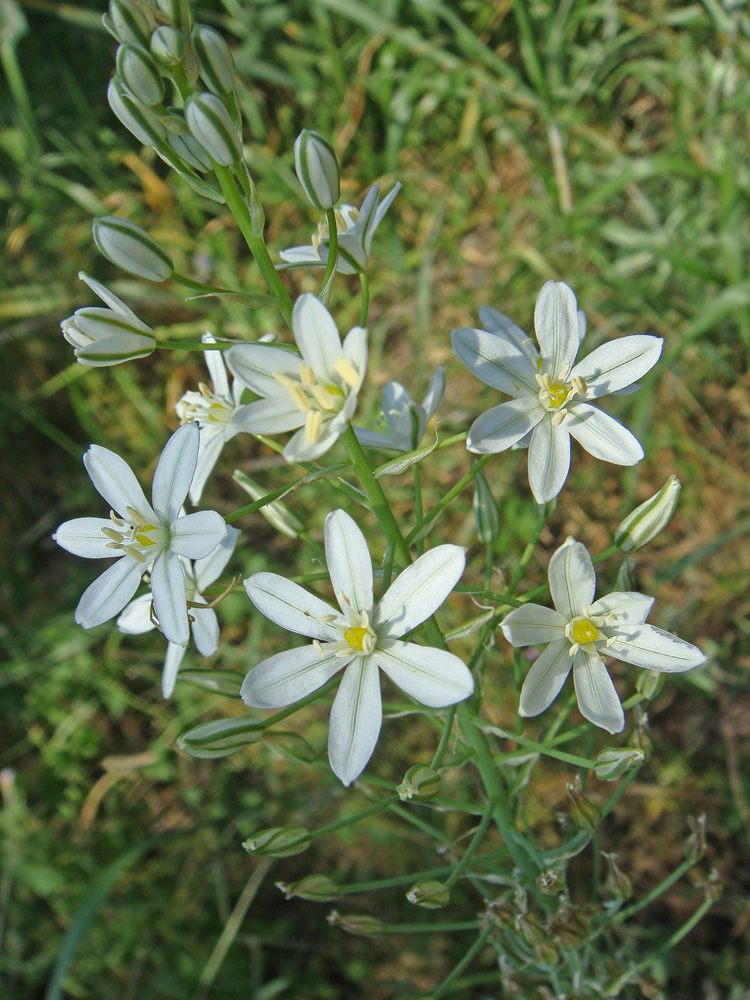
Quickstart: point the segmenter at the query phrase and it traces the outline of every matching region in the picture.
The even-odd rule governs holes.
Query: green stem
[[[369,280],[364,272],[360,272],[359,276],[361,289],[361,304],[359,325],[366,328],[367,324],[369,307]]]
[[[423,507],[421,481],[419,465],[414,465],[412,468],[415,504],[415,530],[421,528],[423,513]],[[424,540],[420,538],[417,542],[417,552],[419,556],[424,553]]]
[[[360,893],[393,888],[403,885],[410,885],[417,881],[429,878],[440,878],[453,872],[453,867],[449,865],[416,873],[411,873],[377,881],[356,883],[338,887],[339,895]],[[474,864],[492,864],[508,853],[503,849],[485,854],[474,858]]]
[[[675,870],[639,901],[629,907],[618,912],[599,929],[595,933],[595,937],[608,927],[618,924],[628,919],[660,896],[685,874],[696,863],[688,858],[680,864]]]
[[[264,730],[271,727],[277,723],[290,716],[310,704],[316,701],[338,684],[340,678],[338,673],[314,692],[299,701],[267,718],[260,723],[261,726]]]
[[[159,349],[172,350],[205,352],[206,351],[227,350],[236,344],[232,342],[218,342],[208,343],[187,341],[169,341],[156,339],[155,347]]]
[[[386,548],[383,563],[383,568],[381,584],[381,598],[389,588],[392,576],[395,547],[394,543],[389,541]]]
[[[494,808],[494,803],[491,799],[486,809],[483,817],[475,832],[469,845],[450,876],[445,882],[446,887],[450,888],[456,883],[463,873],[474,855],[478,849],[492,819]]]
[[[489,923],[450,973],[431,994],[431,1000],[440,1000],[462,974],[481,950],[488,938],[493,928],[493,924]]]
[[[190,278],[177,272],[172,272],[170,279],[175,282],[195,290],[208,293],[223,293],[232,292],[232,290],[218,287],[206,284]]]
[[[476,931],[478,927],[477,921],[463,922],[436,924],[430,923],[422,923],[412,924],[408,923],[383,925],[379,928],[378,933],[406,934],[411,933],[447,933],[465,931]],[[432,993],[433,1000],[437,994]]]
[[[508,595],[513,595],[526,567],[531,559],[547,520],[546,513],[539,517],[532,537],[528,543],[512,576],[507,591]]]
[[[398,801],[398,795],[393,795],[380,801],[357,813],[349,815],[338,821],[311,832],[305,836],[301,837],[285,846],[292,847],[313,841],[345,827],[353,825],[370,816],[391,806]]]
[[[456,705],[450,707],[447,713],[440,741],[431,764],[432,769],[436,771],[438,770],[445,754],[450,737],[456,712]]]
[[[406,542],[411,543],[417,535],[439,515],[445,507],[449,505],[463,490],[492,456],[488,455],[483,455],[472,467],[430,511],[424,517],[421,523],[407,535]]]
[[[324,305],[328,302],[331,290],[333,279],[339,256],[338,235],[334,208],[328,208],[326,212],[329,233],[328,246],[328,258],[321,285],[317,295],[319,299]]]

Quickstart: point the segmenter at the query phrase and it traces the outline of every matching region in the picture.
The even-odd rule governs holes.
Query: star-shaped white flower
[[[243,344],[232,347],[227,353],[227,366],[239,381],[263,398],[245,406],[234,416],[234,424],[241,430],[256,434],[274,434],[297,429],[282,453],[289,462],[314,460],[324,454],[344,431],[355,411],[357,398],[367,366],[367,334],[364,328],[354,327],[342,343],[335,322],[326,308],[314,295],[307,293],[296,300],[292,316],[292,329],[300,354],[264,344]]]
[[[96,489],[111,506],[110,518],[80,518],[62,523],[52,538],[65,549],[84,558],[119,558],[85,590],[76,609],[75,621],[85,628],[91,628],[119,614],[134,594],[144,573],[150,570],[154,610],[167,641],[183,646],[187,644],[189,635],[185,580],[180,558],[199,559],[209,554],[226,535],[226,526],[222,517],[214,511],[203,511],[184,516],[180,512],[195,471],[199,445],[199,432],[196,424],[188,424],[176,431],[168,441],[155,470],[152,488],[152,505],[148,502],[133,472],[124,460],[108,449],[93,444],[84,456],[85,467]]]
[[[354,428],[357,437],[364,446],[408,452],[418,447],[424,435],[427,425],[435,413],[442,400],[445,390],[445,378],[443,366],[439,366],[431,379],[426,396],[421,405],[412,400],[407,390],[399,383],[394,381],[387,384],[382,391],[382,411],[386,429],[382,432],[358,427]]]
[[[336,224],[338,236],[339,254],[336,269],[339,273],[350,274],[362,272],[369,261],[374,234],[401,187],[398,181],[380,204],[380,185],[376,184],[369,191],[360,209],[346,204],[335,210]],[[280,255],[284,263],[277,265],[278,269],[313,266],[326,266],[328,259],[329,226],[327,222],[321,222],[312,239],[312,245],[295,247],[280,251]]]
[[[572,666],[579,708],[583,716],[596,725],[612,733],[620,732],[624,726],[624,714],[617,692],[605,666],[604,656],[610,656],[646,669],[674,672],[687,671],[705,662],[706,658],[697,647],[666,631],[645,623],[654,599],[636,592],[615,592],[594,601],[596,580],[593,564],[585,546],[569,537],[550,559],[549,584],[555,611],[532,603],[512,610],[501,623],[504,636],[513,646],[546,645],[533,663],[522,687],[519,710],[521,716],[536,716],[545,710],[557,696]]]
[[[519,444],[530,434],[528,463],[530,486],[538,503],[553,499],[561,490],[569,471],[571,435],[594,457],[620,465],[634,465],[644,456],[640,443],[623,425],[588,401],[621,390],[649,371],[660,357],[663,340],[646,334],[624,337],[599,347],[575,365],[580,336],[577,302],[569,286],[551,281],[544,285],[535,304],[535,326],[540,353],[513,323],[510,328],[494,332],[467,328],[452,331],[454,352],[479,379],[514,398],[483,413],[470,428],[467,447],[475,453],[496,453]]]
[[[344,671],[332,708],[328,747],[332,770],[348,786],[364,769],[375,747],[381,726],[382,714],[378,670],[383,670],[401,689],[421,703],[434,708],[449,706],[470,696],[475,688],[470,671],[458,657],[444,650],[401,641],[401,637],[428,618],[442,604],[462,574],[465,562],[464,549],[454,545],[440,545],[424,554],[398,576],[378,604],[374,605],[372,568],[366,540],[354,521],[341,509],[327,516],[325,527],[326,560],[339,610],[275,573],[257,573],[244,582],[253,604],[267,617],[291,631],[312,638],[314,643],[274,655],[257,665],[245,678],[240,694],[248,707],[277,708],[297,701],[319,688],[340,670]]]
[[[204,657],[213,655],[218,648],[219,636],[219,626],[216,614],[212,607],[195,607],[207,603],[202,592],[215,582],[224,570],[234,550],[240,531],[228,526],[226,536],[210,554],[193,562],[180,556],[180,561],[183,569],[192,638],[199,653]],[[156,627],[151,615],[152,596],[150,592],[136,598],[128,604],[117,619],[117,626],[122,633],[132,635],[146,633]],[[164,698],[169,698],[173,691],[179,669],[187,647],[168,641],[162,676],[162,692]]]
[[[74,348],[75,357],[83,366],[109,366],[129,360],[145,357],[154,352],[156,340],[154,331],[144,323],[115,295],[104,286],[83,272],[79,272],[79,276],[104,302],[106,307],[83,307],[60,323],[64,337]]]

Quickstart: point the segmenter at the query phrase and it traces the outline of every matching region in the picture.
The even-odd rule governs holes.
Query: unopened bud
[[[197,140],[191,134],[179,135],[172,132],[167,132],[167,142],[173,152],[189,165],[199,172],[205,172],[212,169],[211,159]]]
[[[152,57],[162,66],[171,67],[178,65],[183,61],[185,54],[185,48],[183,36],[176,28],[166,25],[161,25],[152,33],[150,41],[150,49]]]
[[[626,901],[632,896],[633,888],[631,879],[620,870],[616,863],[617,855],[613,853],[601,852],[607,864],[608,869],[604,887],[614,901]]]
[[[545,943],[547,939],[547,935],[540,921],[535,915],[527,913],[516,918],[516,930],[528,946],[535,947]]]
[[[166,128],[157,115],[148,107],[135,99],[124,87],[121,80],[116,76],[109,83],[107,93],[108,101],[113,112],[123,125],[142,143],[147,146],[156,146],[163,142],[166,134]]]
[[[242,144],[238,130],[223,100],[215,94],[204,92],[189,97],[185,103],[185,118],[190,132],[214,161],[221,165],[230,166],[240,161],[242,157]]]
[[[178,737],[177,742],[178,749],[194,757],[208,759],[223,757],[244,749],[262,739],[264,731],[256,715],[238,717],[218,720],[203,724]]]
[[[117,50],[116,63],[118,73],[124,85],[137,100],[148,106],[159,105],[163,101],[165,93],[165,87],[163,79],[156,64],[147,51],[140,47],[129,44],[121,44]]]
[[[183,11],[188,0],[152,0],[165,17],[169,18],[173,24],[178,25],[181,23]]]
[[[145,14],[139,5],[130,0],[110,0],[108,12],[102,16],[102,22],[109,33],[119,42],[128,43],[148,47],[150,30],[151,26]]]
[[[492,546],[498,539],[500,528],[500,520],[498,507],[483,471],[480,471],[475,477],[475,491],[473,501],[473,509],[478,537],[481,543],[486,546]]]
[[[639,674],[636,680],[636,690],[648,700],[653,700],[660,692],[664,686],[665,680],[665,673],[662,671],[644,669]]]
[[[547,895],[557,895],[567,890],[567,884],[564,873],[559,869],[548,869],[541,874],[537,880],[537,885],[542,892]]]
[[[639,506],[624,519],[615,531],[615,544],[623,551],[634,551],[646,544],[662,531],[671,518],[677,505],[681,485],[676,476],[671,475],[663,486],[656,494]]]
[[[191,33],[191,40],[198,60],[201,77],[210,91],[220,96],[225,96],[234,90],[236,79],[234,63],[230,49],[223,37],[215,30],[205,25],[195,23]]]
[[[684,846],[685,859],[695,863],[704,857],[707,849],[706,834],[706,815],[703,814],[698,817],[688,816],[688,823],[691,829],[691,834],[686,840]]]
[[[571,812],[574,823],[580,828],[588,832],[594,832],[601,819],[601,811],[583,791],[580,779],[577,775],[573,784],[566,785],[572,804]]]
[[[341,915],[334,909],[326,918],[329,926],[337,926],[349,933],[361,936],[372,937],[382,933],[383,925],[378,918],[365,915]]]
[[[645,753],[640,748],[607,748],[599,753],[596,759],[594,768],[596,776],[600,781],[614,781],[633,768],[638,766],[645,761]]]
[[[94,220],[92,227],[93,239],[100,252],[115,265],[130,274],[150,281],[159,282],[163,281],[171,275],[174,269],[172,259],[152,237],[140,227],[127,220],[111,216],[102,216]]]
[[[275,882],[276,887],[285,895],[287,900],[296,897],[308,900],[322,902],[331,901],[339,895],[339,887],[326,875],[312,875],[293,883]]]
[[[304,525],[282,501],[273,501],[259,508],[260,512],[277,531],[290,538],[297,538],[304,530]],[[254,500],[259,500],[268,492],[256,482],[239,470],[235,470],[232,476],[233,480]]]
[[[403,801],[407,801],[413,798],[424,801],[434,798],[438,794],[441,782],[441,775],[428,765],[418,764],[408,769],[402,782],[397,787],[399,798]]]
[[[276,858],[282,858],[297,855],[307,850],[310,845],[309,832],[303,826],[290,826],[279,828],[268,828],[257,832],[242,844],[243,848],[252,855]]]
[[[419,881],[406,893],[406,897],[409,902],[427,909],[438,909],[447,905],[450,899],[450,891],[446,885],[434,879],[425,879]]]
[[[339,201],[340,191],[339,167],[334,150],[324,137],[315,131],[304,129],[295,141],[294,150],[295,171],[309,201],[318,209],[325,210],[332,208]]]

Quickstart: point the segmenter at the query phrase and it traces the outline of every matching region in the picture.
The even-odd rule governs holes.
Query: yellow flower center
[[[360,651],[364,651],[365,638],[372,634],[368,628],[360,626],[354,626],[344,631],[344,637],[350,648]]]
[[[581,645],[594,642],[600,637],[600,633],[593,623],[587,619],[581,619],[572,624],[570,636],[573,642]]]
[[[558,383],[552,383],[546,391],[550,406],[553,408],[558,408],[564,404],[568,396],[568,390],[565,385]]]

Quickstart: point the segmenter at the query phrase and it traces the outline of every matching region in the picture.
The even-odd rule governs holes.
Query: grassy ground
[[[361,413],[376,412],[380,387],[416,357],[424,361],[409,388],[418,399],[436,363],[448,366],[445,432],[461,430],[497,396],[479,389],[450,354],[449,329],[475,323],[478,305],[494,305],[529,329],[536,292],[549,277],[568,281],[586,312],[593,346],[614,335],[647,332],[665,337],[664,357],[640,394],[613,406],[645,444],[647,459],[624,476],[576,451],[573,472],[523,583],[541,582],[549,555],[569,532],[601,551],[620,518],[675,471],[684,484],[680,507],[668,531],[640,554],[633,571],[637,588],[657,596],[659,620],[711,654],[708,668],[670,681],[650,710],[653,755],[604,827],[598,847],[614,852],[641,897],[680,862],[690,815],[708,815],[708,855],[699,867],[641,914],[630,940],[606,945],[637,956],[642,942],[666,941],[695,910],[712,868],[725,891],[698,927],[621,996],[747,998],[748,959],[750,664],[748,451],[750,314],[748,125],[750,21],[740,5],[572,0],[552,3],[327,0],[271,2],[216,0],[195,10],[235,43],[250,163],[265,205],[271,251],[307,240],[317,221],[298,196],[290,149],[301,126],[331,136],[345,170],[344,198],[355,203],[373,180],[405,185],[377,237],[372,277],[372,365]],[[83,267],[114,287],[149,324],[200,333],[209,322],[232,336],[274,328],[273,313],[213,303],[188,304],[168,290],[123,279],[95,253],[89,231],[91,214],[117,212],[145,226],[174,253],[180,270],[261,288],[226,209],[201,202],[121,129],[104,101],[114,45],[98,27],[98,4],[26,0],[27,35],[13,30],[14,4],[0,4],[0,51],[3,67],[0,149],[5,287],[0,293],[6,388],[0,461],[8,514],[3,523],[2,782],[5,847],[0,889],[1,989],[8,997],[149,998],[387,998],[429,994],[465,952],[460,934],[352,938],[324,922],[331,905],[284,899],[272,884],[326,871],[345,885],[441,865],[399,814],[319,841],[304,855],[267,865],[248,858],[238,845],[255,828],[293,822],[319,826],[368,804],[362,791],[344,794],[323,765],[327,710],[320,706],[290,720],[319,756],[315,765],[292,740],[213,763],[176,754],[174,737],[199,721],[241,709],[181,684],[168,704],[157,689],[163,647],[156,636],[127,641],[106,626],[87,634],[73,625],[72,610],[93,569],[59,551],[49,539],[58,522],[94,509],[79,457],[91,441],[112,447],[146,476],[175,422],[174,403],[201,375],[201,361],[165,356],[97,372],[74,365],[56,325],[88,299],[74,274]],[[516,566],[535,523],[521,455],[511,454],[486,466],[503,516],[495,581]],[[243,674],[276,637],[270,625],[247,634],[246,599],[234,594],[222,607],[225,632],[217,662]],[[315,570],[312,558],[257,518],[245,525],[254,540],[241,559],[243,575],[270,564]],[[528,812],[539,833],[553,838],[572,768],[552,761],[535,784]],[[390,723],[369,773],[391,780],[425,752],[407,719]],[[335,902],[339,911],[375,914],[388,923],[419,920],[402,896],[408,885]],[[488,668],[488,718],[501,726],[513,722],[509,658],[500,650]],[[496,959],[489,949],[465,973],[456,997],[513,996],[512,984],[497,985]],[[227,458],[273,487],[287,475],[269,450],[242,437]],[[469,467],[459,447],[427,460],[427,506]],[[570,866],[571,896],[585,903],[598,861],[591,848]],[[470,496],[465,495],[443,520],[444,537],[471,544]],[[356,285],[341,281],[333,294],[340,327],[357,321]],[[324,512],[313,489],[296,494],[295,509],[318,536]],[[224,512],[242,505],[226,476],[218,478],[210,496]],[[480,901],[461,887],[447,919],[472,919]],[[408,477],[387,481],[405,519],[411,516]],[[315,287],[298,271],[288,281],[295,292]],[[447,826],[450,840],[469,828]]]

